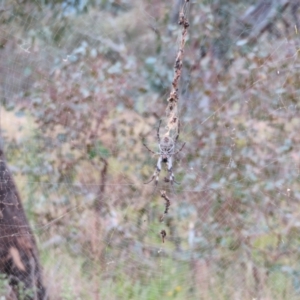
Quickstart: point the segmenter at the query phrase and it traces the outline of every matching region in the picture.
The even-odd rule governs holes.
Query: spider
[[[147,184],[151,182],[155,179],[155,185],[157,185],[159,180],[159,175],[162,167],[162,163],[166,163],[167,165],[168,172],[169,178],[165,178],[165,182],[170,182],[172,186],[174,181],[176,184],[180,184],[179,183],[175,181],[173,172],[172,167],[173,169],[173,164],[172,160],[174,155],[178,154],[184,148],[185,144],[185,142],[179,150],[175,152],[175,148],[177,140],[178,140],[180,129],[179,125],[178,128],[178,133],[175,139],[175,140],[167,136],[166,136],[161,139],[159,133],[161,122],[160,120],[159,125],[157,131],[157,138],[158,142],[159,152],[157,153],[148,148],[147,144],[143,144],[149,152],[150,152],[156,155],[160,155],[157,162],[155,171],[151,178],[148,182],[144,183]]]

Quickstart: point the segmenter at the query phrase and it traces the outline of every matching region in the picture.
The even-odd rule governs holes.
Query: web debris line
[[[161,191],[161,196],[165,201],[165,210],[163,215],[161,216],[160,221],[163,222],[164,218],[165,215],[168,214],[169,209],[171,204],[170,198],[167,196],[166,191]]]
[[[168,102],[166,110],[167,124],[167,131],[166,135],[170,136],[170,131],[173,130],[179,135],[179,128],[178,107],[179,97],[178,95],[179,87],[178,87],[181,76],[183,61],[184,48],[186,40],[189,24],[185,15],[184,10],[185,6],[189,0],[185,0],[185,2],[180,12],[179,17],[179,24],[183,27],[181,36],[181,40],[179,45],[179,49],[175,61],[174,68],[174,72],[172,84],[172,88],[168,99],[167,100]]]
[[[184,51],[189,25],[188,21],[185,14],[186,13],[189,0],[185,0],[181,8],[179,15],[179,20],[178,24],[182,27],[181,37],[178,50],[175,61],[174,68],[174,72],[171,90],[167,102],[167,106],[165,111],[166,117],[166,132],[161,139],[160,134],[160,126],[162,121],[160,120],[157,132],[157,139],[159,147],[159,152],[157,153],[148,148],[147,144],[143,144],[149,152],[155,155],[159,155],[159,157],[153,174],[149,181],[144,183],[147,184],[155,180],[155,186],[157,186],[161,169],[163,163],[167,164],[168,173],[168,177],[165,177],[164,181],[171,184],[172,187],[175,180],[173,170],[173,157],[181,151],[185,147],[185,142],[180,149],[176,151],[176,145],[180,132],[180,123],[178,111],[179,94],[179,84],[182,71]],[[161,197],[166,200],[164,215],[159,219],[163,223],[164,217],[168,212],[171,201],[169,197],[167,196],[165,191],[161,191]],[[167,234],[164,228],[160,232],[163,244],[167,235]]]
[[[165,111],[167,120],[166,123],[166,129],[167,131],[164,137],[174,142],[174,146],[173,155],[177,154],[185,147],[185,142],[179,150],[175,152],[175,146],[180,134],[180,123],[178,110],[179,96],[179,84],[181,76],[183,63],[184,49],[186,41],[189,25],[186,15],[187,7],[190,0],[185,0],[181,8],[179,15],[179,19],[178,24],[182,27],[181,38],[179,44],[179,48],[176,57],[174,65],[174,73],[172,83],[172,87],[169,96],[167,100],[167,106]],[[165,182],[170,182],[172,186],[174,181],[176,184],[172,170],[172,162],[171,167],[167,169],[171,178],[165,178]],[[165,198],[166,194],[164,191],[161,191],[161,195],[166,201],[169,200],[166,205],[165,215],[167,213],[170,205],[170,201],[169,198]],[[172,159],[172,157],[169,158]]]

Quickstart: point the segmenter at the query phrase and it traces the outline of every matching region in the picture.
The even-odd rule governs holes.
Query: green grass
[[[93,299],[93,294],[97,287],[100,292],[100,299],[129,299],[152,300],[161,298],[166,299],[195,299],[191,292],[192,284],[186,279],[189,272],[187,263],[178,264],[168,258],[155,258],[153,266],[149,267],[143,263],[142,258],[139,260],[132,258],[132,260],[137,262],[136,266],[130,266],[122,260],[114,260],[111,264],[109,261],[104,263],[94,262],[83,256],[71,256],[66,247],[60,247],[56,249],[50,249],[41,253],[41,257],[45,272],[46,280],[49,284],[51,289],[50,296],[54,299]],[[131,273],[127,269],[132,269]],[[51,288],[52,285],[57,288]]]
[[[100,299],[107,299],[111,300],[124,299],[150,300],[165,299],[171,299],[230,300],[240,296],[244,299],[260,299],[264,298],[273,300],[296,299],[300,298],[294,292],[291,278],[279,270],[271,272],[258,292],[255,287],[255,283],[251,272],[232,266],[221,273],[210,269],[208,280],[209,285],[205,291],[204,285],[195,278],[190,262],[182,262],[164,257],[143,258],[132,255],[125,261],[121,258],[102,262],[93,261],[83,255],[73,256],[65,246],[54,249],[50,249],[42,252],[42,262],[46,275],[46,280],[50,293],[51,299],[95,299],[95,292],[98,288]]]

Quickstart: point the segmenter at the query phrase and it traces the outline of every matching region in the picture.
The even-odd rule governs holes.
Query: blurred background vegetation
[[[163,117],[173,74],[173,66],[180,36],[177,18],[182,1],[136,0],[111,0],[19,1],[1,1],[0,12],[1,31],[0,40],[1,129],[6,155],[21,195],[26,213],[38,242],[45,283],[51,299],[217,299],[300,299],[300,206],[300,146],[299,94],[300,90],[299,37],[299,5],[297,1],[203,0],[190,1],[188,15],[190,26],[185,52],[180,94],[181,133],[178,144],[187,143],[175,160],[175,178],[182,183],[172,191],[163,181],[153,194],[153,186],[143,184],[152,174],[156,160],[142,147],[143,140],[155,150],[157,121]],[[172,201],[169,212],[161,223],[160,218],[164,211],[164,201],[159,194],[160,189],[166,189]],[[159,233],[164,228],[168,234],[163,244]]]

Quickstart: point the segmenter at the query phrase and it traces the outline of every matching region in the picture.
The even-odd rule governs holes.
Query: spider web
[[[52,6],[33,1],[23,15],[7,3],[3,3],[5,23],[1,35],[1,82],[3,101],[1,112],[1,127],[9,168],[13,174],[34,236],[37,240],[45,285],[51,299],[157,299],[161,297],[175,299],[291,299],[299,297],[299,204],[298,87],[299,69],[298,56],[299,32],[287,10],[283,16],[292,26],[288,27],[278,20],[279,36],[274,29],[264,33],[256,44],[249,46],[239,34],[233,39],[221,39],[222,31],[212,23],[213,15],[211,6],[195,0],[189,13],[190,23],[189,39],[184,58],[185,68],[181,84],[180,107],[181,130],[177,150],[186,141],[186,146],[174,160],[174,178],[182,184],[171,188],[163,180],[167,170],[162,169],[158,187],[143,184],[153,172],[157,159],[143,149],[142,143],[145,139],[151,150],[157,151],[156,130],[159,119],[163,118],[173,72],[172,68],[180,37],[180,29],[163,19],[173,7],[160,1],[102,2],[84,12],[85,2],[76,3],[66,2]],[[224,67],[207,45],[209,39],[216,40],[217,50],[227,41],[230,46],[225,61],[231,64]],[[164,189],[170,199],[169,213],[165,214],[165,200],[159,195]],[[242,3],[231,18],[238,20],[237,12],[244,12],[249,6]],[[160,234],[161,230],[167,231],[164,243]],[[4,284],[1,293],[5,294],[7,279],[3,279]],[[58,14],[58,18],[49,18],[53,11]]]

